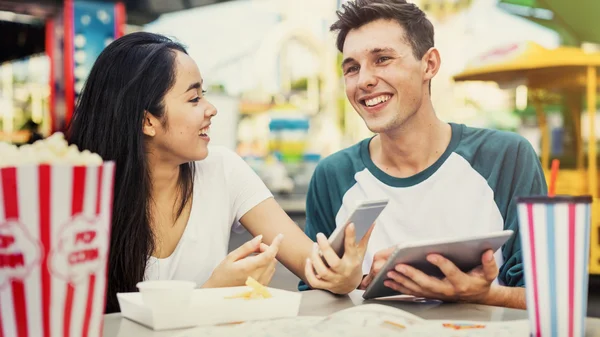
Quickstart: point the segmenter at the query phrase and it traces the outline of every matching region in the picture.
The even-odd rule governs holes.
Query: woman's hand
[[[345,249],[343,257],[341,259],[332,248],[323,234],[319,233],[311,256],[306,262],[305,273],[309,286],[314,289],[324,289],[336,294],[346,294],[356,289],[360,284],[363,277],[362,266],[368,242],[374,227],[372,226],[358,244],[355,242],[355,228],[352,223],[346,228],[345,239]]]
[[[244,285],[248,277],[252,277],[260,283],[264,285],[268,285],[273,277],[277,262],[276,258],[283,235],[280,234],[275,238],[270,246],[262,243],[262,234],[249,241],[227,255],[227,256],[215,269],[208,280],[202,287],[207,288],[238,286]],[[254,255],[251,254],[258,253]]]

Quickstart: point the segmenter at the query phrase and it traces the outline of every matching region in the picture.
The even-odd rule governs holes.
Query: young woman
[[[208,146],[210,124],[217,111],[204,96],[202,76],[195,63],[187,54],[183,46],[157,34],[139,32],[124,36],[110,44],[96,60],[80,97],[69,131],[69,140],[82,150],[86,149],[99,154],[103,159],[117,161],[108,278],[107,312],[119,311],[116,293],[136,291],[136,282],[149,279],[175,279],[195,281],[201,287],[242,286],[249,275],[267,285],[273,274],[277,259],[313,288],[325,289],[342,295],[356,289],[362,278],[361,266],[369,234],[359,243],[354,242],[354,229],[349,226],[344,257],[338,258],[322,235],[315,244],[309,239],[278,205],[262,181],[240,157],[224,148]],[[257,237],[227,255],[230,230],[241,225]]]

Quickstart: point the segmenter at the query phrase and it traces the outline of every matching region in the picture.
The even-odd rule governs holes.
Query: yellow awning
[[[453,77],[455,81],[493,81],[500,84],[518,81],[524,81],[526,85],[531,87],[560,88],[577,86],[586,87],[586,72],[588,66],[600,66],[600,53],[588,53],[579,48],[571,47],[561,47],[554,49],[547,49],[532,42],[520,44],[515,44],[493,50],[471,61],[464,71]]]

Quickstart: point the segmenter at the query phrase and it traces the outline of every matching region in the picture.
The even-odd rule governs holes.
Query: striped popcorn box
[[[112,208],[114,176],[114,162],[105,162],[98,165],[38,164],[25,164],[0,168],[0,336],[35,337],[66,336],[101,336],[105,301],[107,266]]]
[[[590,205],[593,199],[588,196],[573,197],[569,196],[535,196],[518,198],[519,227],[523,256],[525,275],[526,296],[531,336],[538,337],[552,336],[581,337],[585,335],[585,319],[587,310],[588,273],[590,230]]]

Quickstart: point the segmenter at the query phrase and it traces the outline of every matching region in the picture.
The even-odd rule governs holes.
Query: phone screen
[[[377,206],[359,209],[355,212],[353,214],[349,220],[349,222],[353,223],[355,227],[356,237],[357,243],[364,236],[371,226],[375,221],[385,206],[385,205],[381,206]]]

